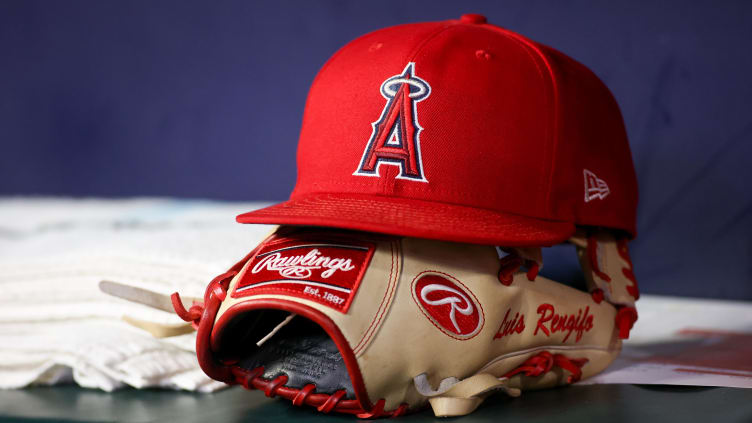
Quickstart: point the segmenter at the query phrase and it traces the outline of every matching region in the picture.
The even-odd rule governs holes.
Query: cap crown
[[[617,228],[635,234],[637,184],[626,134],[619,108],[606,86],[587,68],[556,50],[529,40],[518,34],[488,24],[455,20],[439,22],[402,25],[371,32],[347,44],[322,67],[309,92],[298,148],[298,178],[291,200],[313,193],[351,193],[440,202],[553,221]]]

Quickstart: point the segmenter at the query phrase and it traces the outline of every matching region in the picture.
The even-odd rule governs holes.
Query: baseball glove
[[[637,316],[634,306],[638,294],[625,239],[618,239],[609,232],[596,230],[578,232],[572,239],[586,277],[588,293],[537,275],[542,266],[541,248],[504,248],[328,229],[281,227],[227,272],[214,279],[207,288],[203,303],[185,309],[177,293],[172,296],[177,313],[198,328],[197,353],[201,368],[212,378],[290,400],[293,404],[314,406],[321,412],[351,413],[363,418],[401,415],[431,405],[437,417],[469,414],[494,390],[515,396],[524,390],[572,383],[602,371],[615,359]]]

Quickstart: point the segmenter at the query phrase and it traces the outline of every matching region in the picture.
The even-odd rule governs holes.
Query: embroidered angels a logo
[[[416,103],[430,96],[431,89],[428,83],[415,75],[415,62],[409,62],[401,74],[390,77],[382,83],[380,90],[381,94],[387,101],[379,119],[372,123],[372,133],[366,147],[359,165],[353,175],[370,176],[379,177],[379,165],[386,164],[399,166],[400,172],[396,178],[427,182],[423,171],[419,136],[423,128],[419,124]]]
[[[585,188],[585,194],[584,201],[588,202],[595,199],[604,199],[610,192],[609,188],[605,181],[599,178],[592,172],[586,169],[583,169]]]

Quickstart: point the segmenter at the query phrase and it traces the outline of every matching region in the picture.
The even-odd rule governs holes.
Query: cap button
[[[465,14],[461,16],[460,20],[462,23],[473,24],[483,24],[487,23],[487,19],[484,15],[478,14]]]

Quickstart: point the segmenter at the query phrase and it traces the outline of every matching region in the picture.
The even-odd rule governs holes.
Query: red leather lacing
[[[538,263],[533,260],[524,259],[514,254],[510,254],[500,259],[500,269],[498,273],[498,279],[503,285],[508,286],[513,282],[514,273],[516,273],[520,267],[525,266],[528,268],[527,275],[528,280],[532,281],[537,277],[539,269]]]
[[[533,281],[537,277],[539,270],[540,267],[538,263],[533,260],[526,260],[526,266],[528,269],[526,274],[529,281]]]
[[[540,376],[552,370],[553,367],[558,367],[568,371],[572,374],[566,379],[567,383],[573,383],[581,379],[582,373],[581,367],[589,361],[585,358],[577,359],[572,359],[560,354],[552,354],[546,351],[542,351],[526,360],[523,364],[503,376],[509,378],[521,373],[523,373],[525,376],[534,377]]]
[[[630,256],[629,257],[628,244],[627,246],[628,241],[625,237],[617,241],[617,250],[622,259],[628,262],[629,268],[622,268],[622,272],[632,283],[632,285],[626,287],[627,291],[635,300],[639,300],[639,291],[636,279],[632,269],[633,269],[633,265]]]
[[[634,324],[638,318],[637,310],[633,307],[627,306],[617,306],[617,313],[615,317],[616,325],[619,330],[619,338],[623,339],[627,339]]]
[[[176,292],[171,295],[172,305],[177,315],[186,322],[191,322],[192,327],[197,330],[204,310],[203,303],[198,302],[194,302],[192,306],[187,310],[184,307],[179,294]]]
[[[590,266],[595,274],[600,278],[607,282],[611,282],[611,276],[609,276],[603,272],[598,264],[598,241],[595,237],[595,235],[590,235],[587,240],[587,247],[588,257],[590,260]]]
[[[227,290],[231,279],[237,274],[237,271],[232,270],[216,276],[209,284],[205,293],[204,299],[204,303],[196,302],[187,310],[185,309],[179,294],[176,292],[171,295],[171,301],[174,309],[177,315],[186,322],[190,322],[194,329],[198,330],[201,319],[205,309],[204,305],[208,300],[212,292],[219,301],[225,300]]]
[[[339,390],[331,394],[315,392],[316,386],[312,384],[307,384],[301,389],[285,386],[288,380],[287,375],[282,375],[272,380],[267,379],[263,377],[264,367],[259,367],[249,370],[234,366],[231,370],[235,378],[235,382],[250,390],[260,390],[268,397],[279,397],[287,399],[297,406],[307,405],[316,407],[318,411],[325,413],[335,412],[353,414],[360,418],[397,417],[406,413],[409,405],[404,403],[394,410],[390,411],[384,411],[385,400],[381,399],[368,411],[364,410],[360,405],[359,401],[345,398],[346,390]]]
[[[604,297],[604,293],[602,289],[598,288],[595,288],[591,293],[591,295],[593,299],[596,304],[600,304],[603,301]]]

